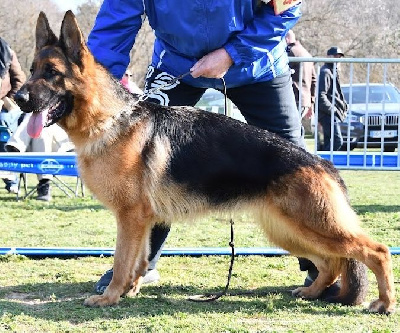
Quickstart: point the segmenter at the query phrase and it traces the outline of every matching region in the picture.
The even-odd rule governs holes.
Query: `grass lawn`
[[[101,331],[130,332],[352,332],[400,332],[400,316],[398,312],[390,316],[369,314],[366,310],[367,304],[355,307],[349,307],[293,298],[289,291],[304,282],[305,274],[299,271],[296,258],[288,256],[274,258],[257,256],[236,257],[229,295],[213,303],[194,303],[187,300],[189,296],[222,289],[225,285],[230,258],[226,256],[194,257],[162,257],[158,267],[162,280],[157,284],[143,287],[140,295],[135,298],[124,298],[117,306],[105,308],[85,308],[82,301],[92,293],[94,284],[104,271],[112,266],[112,258],[91,257],[68,259],[48,259],[36,260],[14,255],[0,257],[0,332],[97,332]],[[112,215],[88,194],[85,198],[68,198],[56,189],[52,203],[41,203],[32,199],[17,202],[14,197],[0,189],[0,212],[1,220],[0,247],[111,247],[115,246],[116,230]],[[362,224],[374,238],[392,247],[400,247],[400,185],[399,172],[341,171],[348,187],[352,204],[361,217]],[[174,224],[165,247],[226,247],[229,241],[229,221],[210,216],[196,224]],[[246,216],[235,220],[235,243],[236,247],[271,246]],[[398,303],[400,300],[400,256],[393,256],[394,270]],[[369,273],[370,287],[367,301],[377,298],[377,287],[373,274]],[[33,177],[29,184],[36,184]]]

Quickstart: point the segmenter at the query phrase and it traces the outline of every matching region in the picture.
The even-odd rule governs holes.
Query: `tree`
[[[137,83],[139,87],[143,87],[144,83],[145,75],[147,71],[147,68],[150,63],[153,49],[154,38],[154,34],[147,20],[145,20],[136,38],[134,47],[131,52],[131,60],[130,67],[132,70],[133,76],[133,80]]]
[[[298,38],[313,56],[325,56],[327,50],[330,46],[339,45],[345,52],[347,57],[367,58],[400,58],[400,13],[393,0],[369,0],[365,1],[331,0],[303,0],[303,15],[294,30]],[[24,71],[28,74],[33,57],[34,47],[34,34],[37,17],[40,11],[44,10],[57,36],[64,13],[59,10],[51,0],[0,0],[0,35],[8,41],[17,54]],[[154,35],[146,19],[136,38],[135,46],[132,50],[130,68],[134,74],[135,81],[142,87],[147,67],[151,60],[154,39]],[[88,0],[78,8],[76,14],[80,27],[86,37],[93,25],[101,0]],[[387,79],[400,87],[400,65],[387,65]],[[370,81],[383,82],[383,65],[370,65]],[[354,80],[365,82],[368,69],[366,65],[354,65]],[[349,80],[348,74],[349,66],[343,66],[343,80]]]
[[[400,31],[398,24],[400,17],[400,10],[393,10],[394,4],[392,0],[373,0],[353,2],[346,0],[304,0],[303,9],[303,16],[294,29],[298,38],[313,56],[324,57],[330,46],[337,45],[343,49],[347,57],[354,58],[400,58]],[[400,85],[400,65],[388,65],[387,70],[387,80]],[[382,65],[369,65],[370,81],[382,82],[384,73]],[[368,65],[354,65],[354,81],[365,81],[367,77]],[[344,79],[348,81],[349,66],[343,66]]]
[[[137,83],[139,87],[143,87],[144,83],[144,79],[147,69],[147,67],[151,61],[152,47],[154,40],[154,35],[150,26],[149,25],[147,20],[145,20],[136,38],[135,43],[130,55],[131,59],[129,67],[132,71],[133,75],[133,80]],[[76,16],[83,33],[87,37],[93,25],[100,5],[100,0],[89,0],[78,8]]]
[[[87,37],[90,32],[92,28],[97,14],[99,10],[100,4],[100,0],[89,0],[79,6],[78,7],[76,13],[76,18],[79,24],[79,26],[82,31],[83,35]]]
[[[46,15],[51,23],[61,22],[61,14],[50,0],[26,0],[22,1],[8,0],[0,0],[0,34],[10,45],[16,53],[18,58],[25,73],[28,74],[33,58],[35,43],[34,34],[36,21],[40,11],[44,8],[46,8]]]

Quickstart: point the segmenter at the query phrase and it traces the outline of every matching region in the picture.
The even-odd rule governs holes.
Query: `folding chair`
[[[71,198],[72,196],[79,197],[79,190],[80,188],[80,193],[83,198],[85,195],[84,185],[79,176],[76,176],[75,188],[73,188],[68,184],[59,177],[61,176],[53,175],[52,179],[49,179],[51,183],[59,189],[66,195]],[[29,191],[28,192],[27,173],[20,173],[19,180],[17,197],[17,201],[20,199],[24,199],[28,198],[33,195],[37,191],[36,186]],[[22,197],[19,194],[22,185],[25,193]]]
[[[52,153],[48,154],[42,153],[0,153],[0,170],[6,172],[13,172],[20,175],[19,188],[19,193],[23,187],[26,192],[22,195],[17,194],[17,200],[26,198],[33,194],[36,190],[36,186],[28,191],[27,186],[27,174],[49,174],[53,175],[51,182],[65,194],[70,197],[82,195],[85,196],[84,186],[78,173],[75,160],[75,154],[66,152],[68,153]],[[74,187],[70,182],[66,182],[63,178],[64,176],[69,177],[75,177],[76,181]]]

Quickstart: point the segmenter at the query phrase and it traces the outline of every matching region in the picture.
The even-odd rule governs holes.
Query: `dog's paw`
[[[292,291],[292,295],[296,297],[300,297],[306,299],[314,299],[318,297],[319,296],[314,293],[313,293],[311,288],[309,287],[299,287],[293,290]]]
[[[95,307],[103,307],[118,304],[120,297],[112,298],[108,296],[104,295],[93,295],[88,298],[84,301],[84,305],[86,306]]]
[[[376,300],[370,303],[369,307],[369,311],[375,313],[384,314],[388,315],[394,312],[395,310],[395,304],[393,304],[387,305],[386,302],[383,301],[379,299]]]
[[[141,287],[143,283],[143,278],[141,275],[133,284],[132,288],[127,292],[125,296],[130,297],[134,297],[138,295],[140,291]]]
[[[291,294],[292,292],[292,296],[297,297],[302,297],[302,290],[306,288],[304,287],[299,287],[297,288],[293,290],[292,290]]]

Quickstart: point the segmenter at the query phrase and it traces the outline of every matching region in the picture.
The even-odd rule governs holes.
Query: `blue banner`
[[[46,154],[40,153],[0,153],[0,170],[19,173],[48,174],[66,176],[78,176],[78,171],[76,163],[76,153],[50,153]]]

